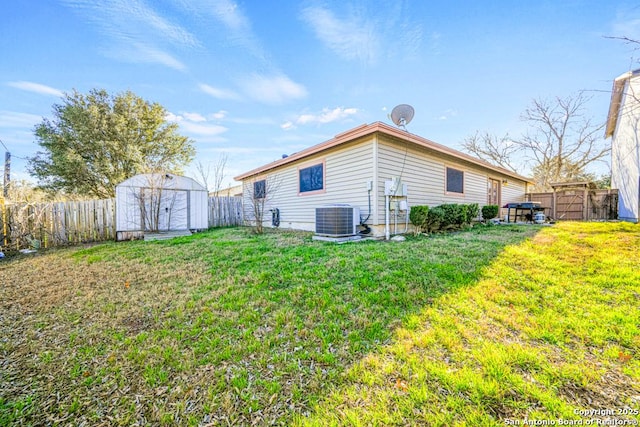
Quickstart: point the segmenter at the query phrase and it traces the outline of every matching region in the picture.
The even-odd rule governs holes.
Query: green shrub
[[[411,207],[410,214],[410,221],[419,231],[432,233],[431,232],[460,229],[469,225],[472,221],[478,217],[479,208],[478,204],[444,204],[434,207],[429,207],[425,205],[418,205]]]
[[[479,205],[476,203],[472,203],[474,204],[470,204],[466,205],[467,214],[466,217],[466,224],[471,224],[475,219],[476,221],[479,215]]]
[[[460,208],[460,205],[454,204],[443,204],[439,206],[444,212],[444,217],[440,227],[442,229],[448,229],[457,228],[457,224],[462,224],[464,221],[464,216],[466,212]]]
[[[430,209],[427,216],[427,220],[425,224],[425,228],[427,232],[431,232],[438,231],[444,228],[446,223],[446,211],[441,206],[437,206]]]
[[[429,211],[429,206],[425,205],[417,205],[410,208],[409,218],[412,224],[416,227],[417,231],[428,231],[425,229]]]
[[[486,221],[487,221],[494,218],[498,215],[499,211],[499,206],[497,205],[484,205],[481,210],[482,214],[482,218]]]

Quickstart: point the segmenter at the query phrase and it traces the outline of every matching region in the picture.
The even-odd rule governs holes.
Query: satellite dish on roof
[[[407,104],[401,104],[394,107],[390,115],[391,120],[398,126],[406,129],[405,126],[410,123],[414,115],[414,108]]]

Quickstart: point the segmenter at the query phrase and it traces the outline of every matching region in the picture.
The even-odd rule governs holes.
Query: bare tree
[[[222,183],[225,177],[225,171],[228,159],[228,155],[225,153],[221,153],[215,163],[209,162],[205,166],[200,160],[196,164],[196,171],[198,175],[198,181],[204,186],[208,193],[213,193],[214,196],[218,196],[221,189]]]
[[[10,200],[14,202],[26,202],[28,203],[49,201],[53,199],[53,195],[38,188],[28,181],[24,180],[14,180],[9,183],[7,190],[8,194],[5,200],[8,201]],[[64,193],[56,194],[58,200],[74,200],[76,199],[75,195],[65,195]]]
[[[221,153],[217,161],[214,166],[213,171],[213,191],[215,196],[218,196],[221,189],[222,183],[225,177],[225,170],[228,159],[228,155],[225,153]]]
[[[163,193],[166,179],[164,174],[149,174],[146,178],[144,187],[140,188],[140,192],[134,195],[137,200],[143,222],[142,229],[154,232],[160,231],[160,219],[161,209],[163,202]]]
[[[204,187],[209,195],[209,181],[211,173],[211,162],[208,162],[206,166],[199,160],[198,160],[195,165],[197,175],[196,180]]]
[[[610,39],[619,40],[625,43],[626,44],[636,45],[640,44],[640,41],[624,36],[604,36],[604,38]]]
[[[138,209],[127,213],[128,218],[125,220],[132,224],[139,224],[141,231],[146,231],[155,232],[171,229],[176,217],[184,222],[186,210],[176,204],[179,191],[172,189],[173,185],[172,180],[174,179],[172,175],[161,173],[154,173],[145,175],[144,181],[137,186],[129,189],[129,194],[137,205]]]
[[[483,160],[512,171],[516,172],[518,168],[515,162],[515,155],[523,149],[511,139],[508,134],[502,137],[498,137],[487,132],[481,133],[476,131],[476,134],[465,139],[462,145],[465,150]]]
[[[276,209],[276,206],[271,206],[271,202],[276,194],[280,185],[280,181],[277,176],[273,175],[268,177],[255,178],[249,182],[244,184],[243,194],[245,205],[245,218],[252,226],[256,234],[260,234],[264,233],[264,223],[266,210]]]
[[[556,97],[553,101],[541,100],[534,100],[531,106],[523,113],[522,118],[531,125],[531,131],[525,135],[517,142],[533,160],[536,184],[541,189],[550,189],[550,183],[568,181],[578,179],[586,175],[586,167],[595,162],[603,160],[609,153],[611,149],[609,145],[605,144],[601,136],[605,123],[596,125],[584,115],[585,105],[591,98],[580,94],[564,98]]]
[[[519,139],[499,138],[488,134],[472,136],[463,142],[463,147],[469,152],[491,163],[516,171],[515,165],[518,155],[530,165],[538,192],[550,189],[550,183],[589,179],[592,175],[587,172],[587,167],[595,162],[604,161],[610,150],[610,146],[605,143],[601,136],[604,124],[595,124],[585,116],[585,107],[590,98],[581,93],[563,98],[557,97],[552,100],[536,99],[520,118],[529,124],[529,131]]]

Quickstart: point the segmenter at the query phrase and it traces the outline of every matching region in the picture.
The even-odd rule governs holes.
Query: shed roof
[[[625,72],[614,80],[612,89],[612,93],[609,110],[606,123],[605,134],[605,138],[611,137],[615,131],[617,124],[623,94],[626,83],[629,79],[636,77],[640,74],[640,69],[636,69],[636,70]]]
[[[152,174],[140,174],[129,178],[117,185],[116,187],[141,187],[158,186],[162,185],[163,188],[169,188],[173,190],[207,191],[204,187],[192,178],[168,173],[154,173]]]
[[[237,176],[234,179],[238,181],[260,174],[297,161],[321,152],[350,142],[358,138],[378,133],[387,135],[448,156],[471,163],[507,176],[527,182],[532,183],[531,179],[520,175],[514,172],[494,165],[475,157],[437,143],[391,126],[381,122],[376,122],[371,124],[364,124],[337,135],[333,138],[322,143],[318,144],[286,157],[262,166]]]

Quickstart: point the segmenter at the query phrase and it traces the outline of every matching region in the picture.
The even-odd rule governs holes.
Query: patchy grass
[[[244,229],[222,229],[170,241],[114,243],[21,256],[0,265],[0,424],[217,425],[328,425],[504,425],[507,420],[577,418],[576,409],[638,408],[639,382],[640,229],[630,224],[566,224],[552,228],[490,227],[438,237],[412,237],[403,244],[377,242],[337,245],[315,242],[305,233],[271,232],[259,237]]]

